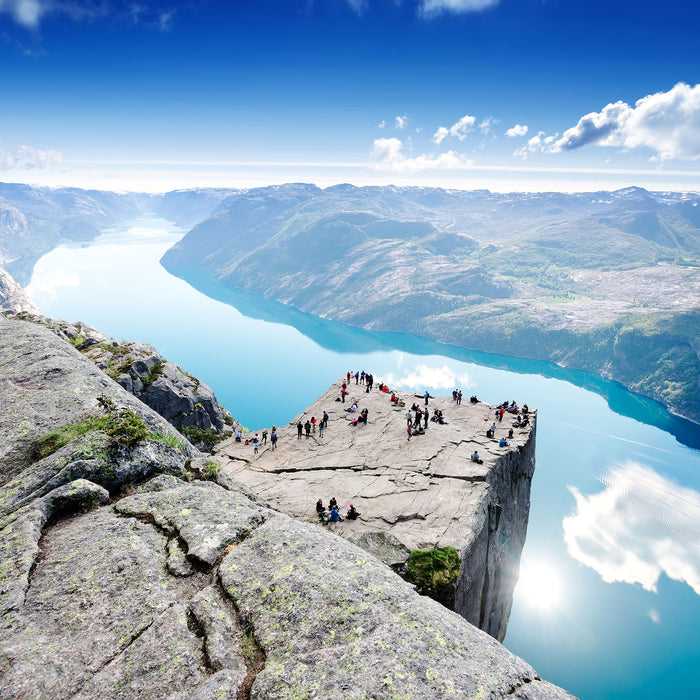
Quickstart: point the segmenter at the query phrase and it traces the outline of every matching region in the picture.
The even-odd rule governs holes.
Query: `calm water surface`
[[[449,395],[456,386],[491,403],[515,399],[538,409],[537,459],[528,536],[505,644],[549,679],[584,699],[697,697],[695,674],[700,654],[700,432],[692,424],[673,418],[657,404],[625,392],[619,385],[543,363],[467,351],[397,334],[365,332],[311,317],[259,298],[231,292],[193,277],[193,286],[165,272],[158,259],[183,233],[165,221],[146,218],[105,234],[87,247],[56,249],[37,262],[29,290],[45,315],[89,323],[112,337],[151,343],[165,356],[209,384],[233,415],[252,429],[288,421],[346,371],[365,368],[393,386]]]

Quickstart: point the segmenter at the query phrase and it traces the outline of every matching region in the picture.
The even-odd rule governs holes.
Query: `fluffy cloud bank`
[[[639,583],[647,590],[656,591],[659,578],[664,572],[669,578],[685,582],[700,595],[700,493],[680,486],[647,467],[634,463],[628,463],[612,470],[603,492],[589,496],[583,496],[574,488],[570,488],[576,500],[576,511],[563,520],[564,537],[570,555],[599,573],[605,582]]]
[[[381,138],[375,140],[370,155],[370,161],[371,167],[377,170],[384,170],[399,173],[413,173],[428,170],[437,169],[441,170],[460,169],[468,166],[473,163],[461,155],[450,151],[435,156],[421,155],[414,157],[408,157],[403,154],[403,142],[396,138]]]
[[[592,112],[580,118],[576,125],[566,130],[562,135],[546,136],[543,131],[529,140],[528,144],[513,154],[525,157],[531,153],[556,153],[573,150],[589,145],[631,148],[646,147],[656,152],[656,159],[661,160],[673,159],[690,160],[700,159],[700,84],[693,86],[679,82],[670,90],[649,95],[637,101],[633,107],[622,101],[608,104],[599,112]]]
[[[63,157],[61,153],[51,150],[41,150],[28,146],[21,145],[13,152],[6,150],[0,142],[0,171],[5,171],[18,168],[39,169],[46,169],[60,165],[63,161]]]

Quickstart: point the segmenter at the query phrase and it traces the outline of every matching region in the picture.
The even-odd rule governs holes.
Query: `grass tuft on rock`
[[[412,550],[406,566],[405,579],[416,586],[417,590],[420,594],[429,596],[453,610],[454,605],[454,590],[460,571],[460,560],[458,551],[453,547],[436,548],[426,550]]]

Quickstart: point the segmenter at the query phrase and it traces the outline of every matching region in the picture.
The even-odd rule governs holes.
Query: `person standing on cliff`
[[[271,444],[272,450],[276,450],[277,438],[277,434],[274,425],[271,434]]]
[[[324,411],[322,420],[324,424],[324,428],[327,428],[329,417],[326,411]]]
[[[407,433],[408,437],[407,440],[410,441],[412,434],[412,427],[409,422],[409,424],[407,427]]]
[[[424,395],[425,405],[426,406],[428,406],[428,403],[430,395],[428,391],[426,390]]]
[[[411,411],[410,410],[406,412],[407,424],[410,427],[412,423],[413,419],[413,416]]]
[[[297,425],[298,436],[298,440],[301,440],[303,428],[303,426],[301,422],[300,421]]]
[[[427,429],[428,425],[429,415],[429,411],[427,407],[426,407],[423,413],[424,423],[424,428]]]
[[[306,439],[308,439],[310,435],[311,429],[311,423],[307,420],[304,426],[306,435]]]
[[[264,429],[262,432],[262,444],[267,444],[268,433],[267,429]]]

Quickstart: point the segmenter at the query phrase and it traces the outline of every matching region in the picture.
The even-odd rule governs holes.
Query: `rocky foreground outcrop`
[[[209,451],[216,442],[224,437],[227,424],[233,424],[233,417],[220,406],[211,388],[191,375],[182,371],[175,363],[165,360],[152,345],[115,340],[84,323],[70,323],[41,316],[37,313],[18,313],[13,318],[43,325],[53,331],[91,360],[125,389],[153,409],[184,434],[200,449]]]
[[[408,440],[406,412],[415,402],[423,409],[423,399],[407,392],[396,392],[403,406],[392,404],[389,394],[351,383],[345,404],[339,401],[342,379],[288,425],[279,427],[277,449],[268,442],[254,455],[252,446],[231,439],[220,445],[223,468],[277,508],[298,519],[318,522],[314,503],[321,497],[325,505],[335,496],[343,513],[352,502],[362,517],[330,525],[335,532],[368,549],[391,566],[406,562],[410,550],[453,547],[460,553],[460,572],[454,589],[454,609],[472,623],[500,640],[504,639],[528,521],[531,482],[535,465],[536,412],[531,410],[527,427],[511,427],[515,417],[507,413],[501,422],[494,417],[494,408],[481,402],[456,404],[451,398],[437,397],[429,399],[429,415],[442,411],[446,424],[429,421],[425,433]],[[330,420],[322,438],[318,430],[297,440],[297,424],[315,416],[318,421],[326,410]],[[365,407],[368,411],[368,424],[353,425],[353,421]],[[499,439],[514,430],[507,446],[499,447]],[[486,436],[486,430],[496,421],[495,439]],[[476,449],[483,463],[475,463],[470,457]],[[356,400],[359,408],[353,413],[346,411]]]
[[[564,691],[540,679],[534,670],[495,640],[430,599],[422,597],[381,562],[349,542],[317,526],[294,519],[275,510],[218,469],[178,435],[168,422],[135,398],[47,328],[0,317],[0,431],[2,450],[0,457],[0,698],[198,698],[502,698],[570,698]],[[77,424],[91,428],[51,451]]]

